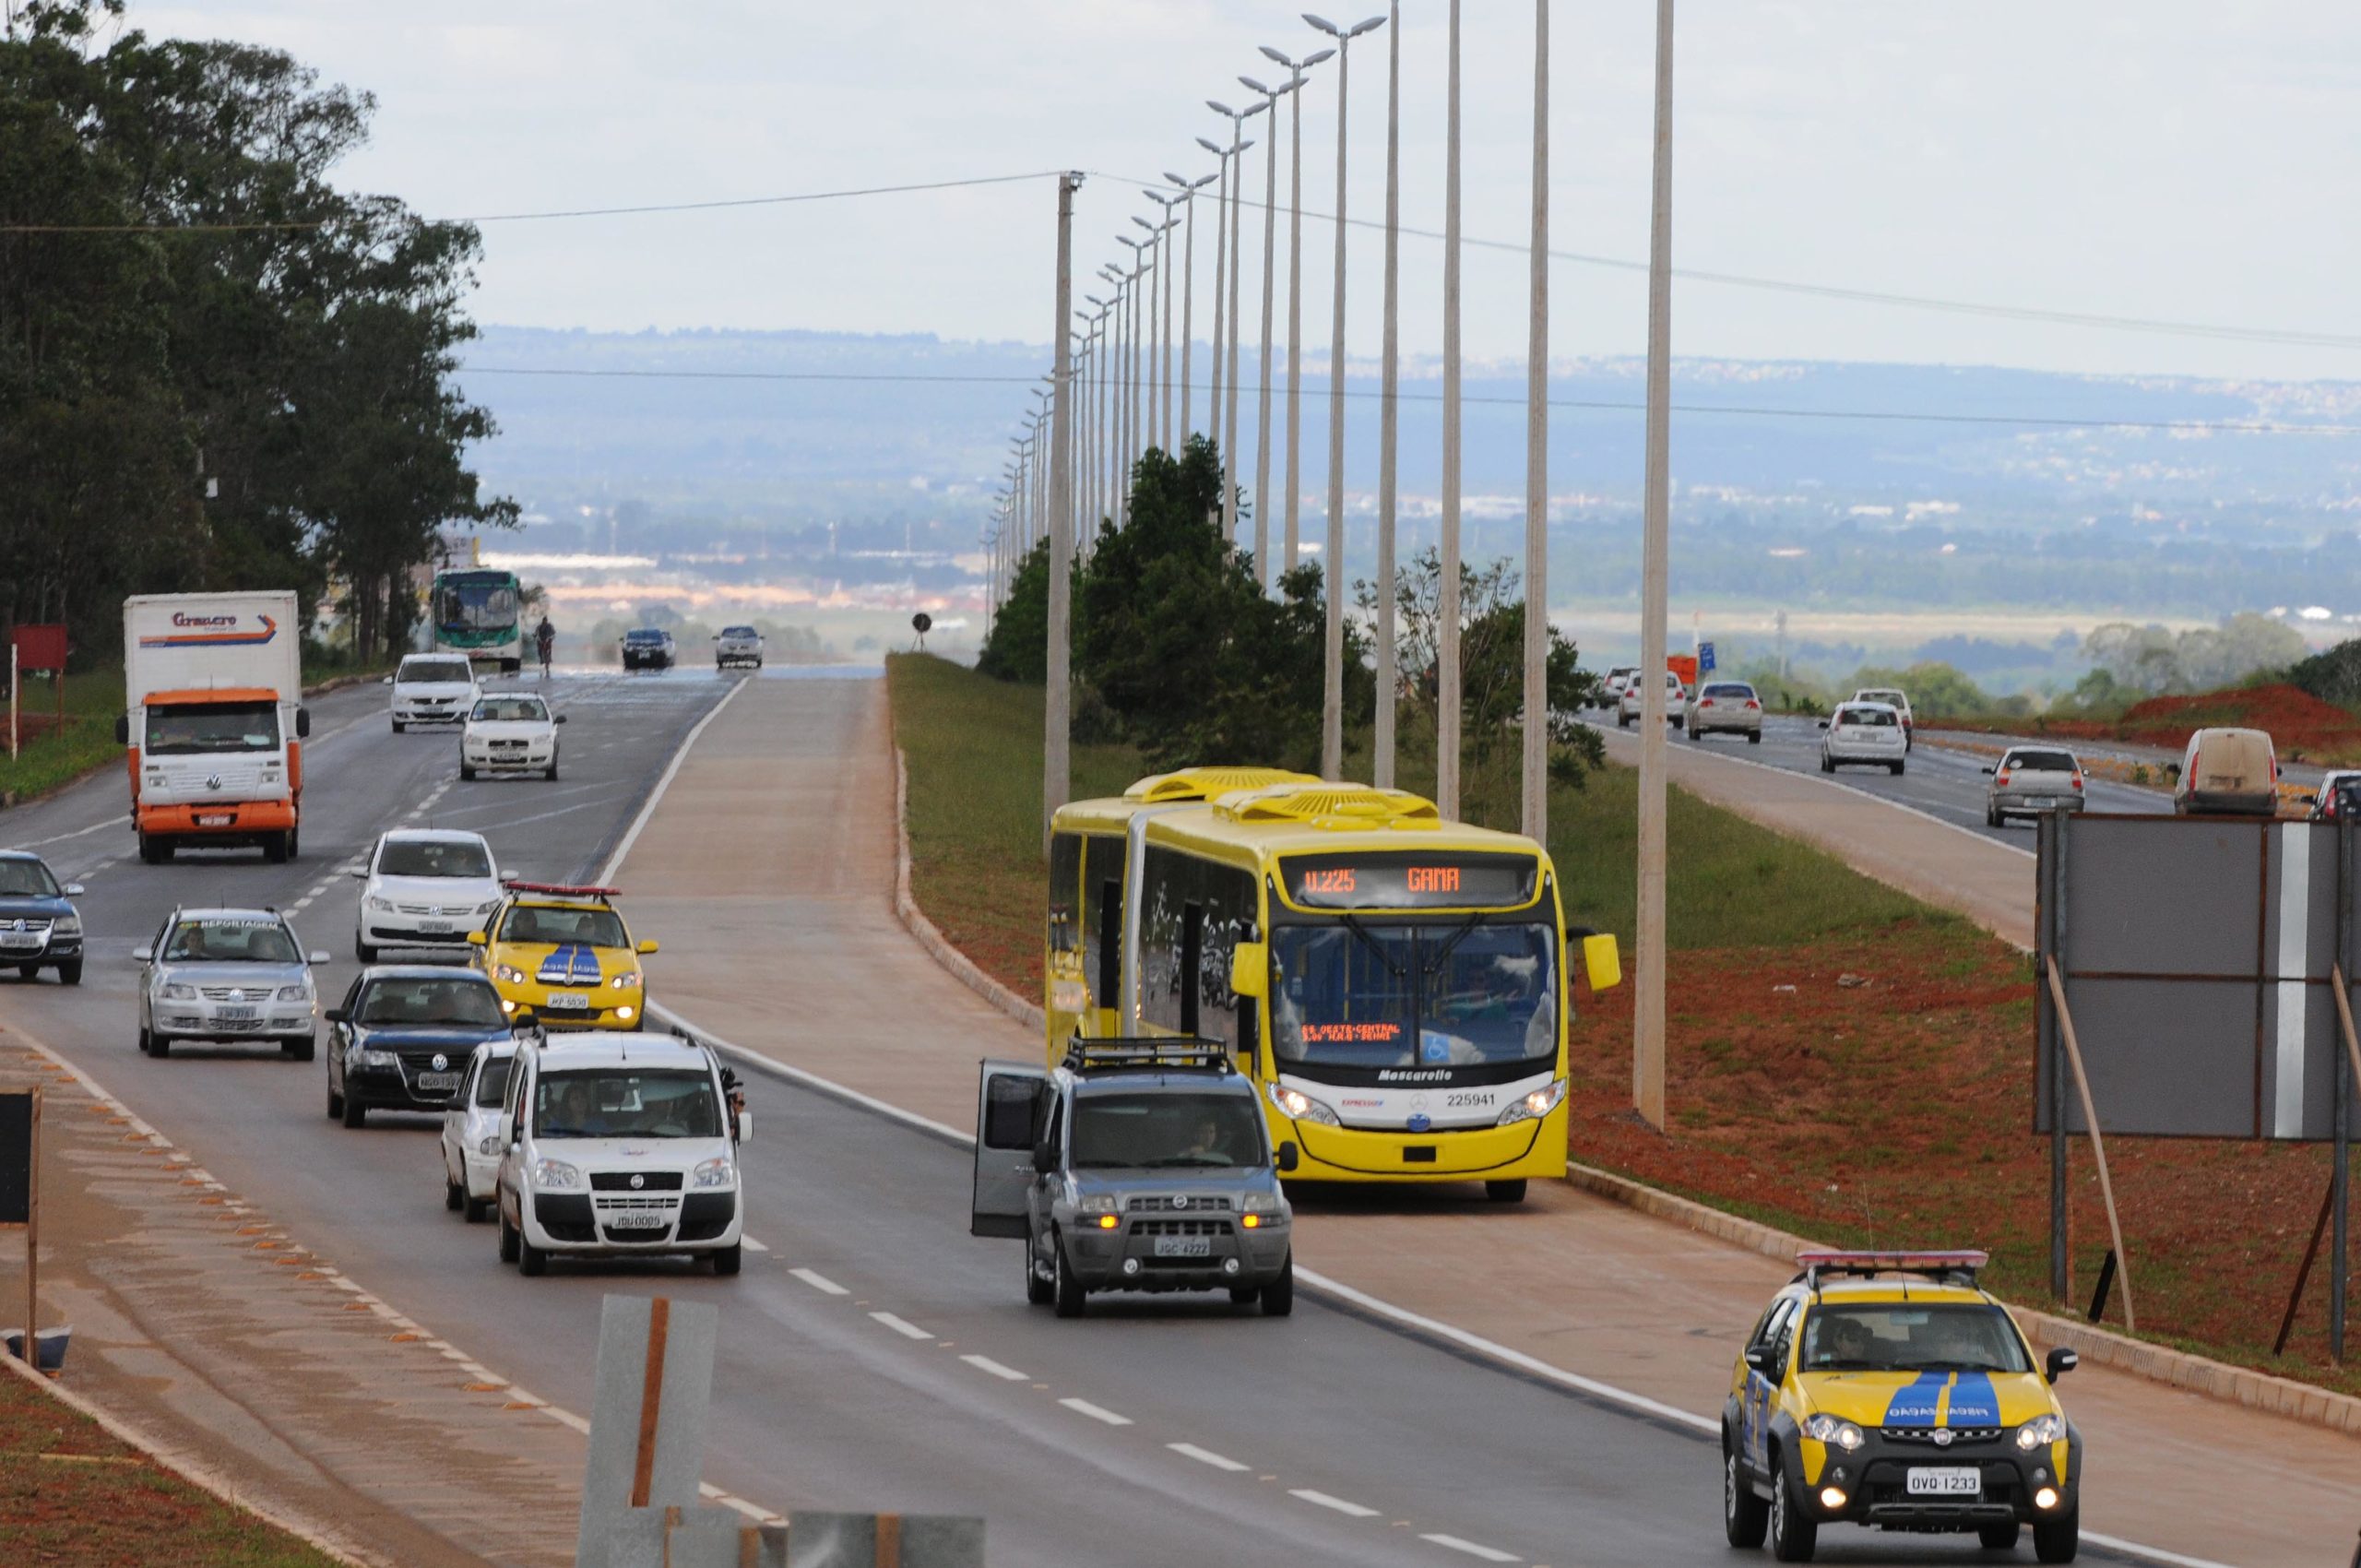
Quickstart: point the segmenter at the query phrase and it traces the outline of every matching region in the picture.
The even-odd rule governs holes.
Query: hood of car
[[[307,967],[298,964],[274,964],[208,961],[170,963],[156,966],[155,976],[160,981],[208,987],[278,988],[301,983],[309,976]]]
[[[553,733],[552,720],[545,719],[484,720],[469,719],[466,726],[466,733],[469,738],[529,740],[546,738]]]
[[[449,1047],[454,1067],[463,1065],[475,1048],[488,1041],[507,1038],[511,1032],[507,1025],[393,1024],[357,1023],[351,1026],[352,1039],[378,1049],[401,1050]]]
[[[448,682],[408,682],[397,681],[394,689],[397,696],[411,699],[427,698],[457,698],[469,695],[475,690],[474,683]]]
[[[560,1159],[584,1170],[688,1173],[697,1164],[730,1151],[722,1135],[678,1137],[569,1137],[538,1134],[533,1141],[539,1158]]]
[[[1199,1199],[1228,1196],[1234,1208],[1245,1194],[1275,1192],[1276,1179],[1268,1167],[1224,1167],[1087,1168],[1072,1172],[1077,1194],[1157,1195],[1190,1198],[1192,1207]]]
[[[578,943],[503,943],[494,961],[522,971],[530,980],[546,985],[594,983],[619,975],[638,972],[635,955],[629,949],[594,946]]]
[[[2037,1372],[2010,1373],[1921,1372],[1829,1372],[1798,1373],[1798,1385],[1814,1411],[1823,1411],[1866,1428],[1889,1427],[1922,1429],[2012,1427],[2056,1408],[2047,1384]]]
[[[390,876],[381,875],[371,878],[366,889],[367,895],[402,902],[454,907],[464,905],[478,909],[502,897],[500,885],[492,878]]]
[[[71,904],[65,897],[25,895],[0,895],[0,920],[30,917],[56,918],[75,912]]]

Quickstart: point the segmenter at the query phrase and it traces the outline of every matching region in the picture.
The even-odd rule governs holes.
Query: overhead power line
[[[1921,422],[2067,429],[2100,429],[2198,434],[2361,436],[2361,425],[2294,423],[2277,421],[2151,420],[1890,410],[1793,409],[1757,405],[1674,404],[1674,410],[1686,414],[1893,422]],[[457,374],[635,380],[698,380],[730,382],[981,385],[1035,386],[1041,377],[1014,374],[891,373],[651,370],[477,365],[463,365]],[[1549,398],[1550,408],[1644,413],[1642,402],[1580,398]],[[1463,395],[1465,404],[1525,407],[1523,396]],[[1441,402],[1440,393],[1399,392],[1397,401]],[[1347,389],[1344,396],[1352,400],[1377,400],[1382,393]]]

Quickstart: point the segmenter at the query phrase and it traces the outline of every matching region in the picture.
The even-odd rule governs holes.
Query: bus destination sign
[[[1373,910],[1402,909],[1501,909],[1523,907],[1534,901],[1537,863],[1533,858],[1509,855],[1424,855],[1394,852],[1356,855],[1313,855],[1287,858],[1283,863],[1284,881],[1289,901],[1301,908]]]

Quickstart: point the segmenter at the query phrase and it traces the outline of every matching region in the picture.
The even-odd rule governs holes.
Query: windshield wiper
[[[1358,939],[1372,951],[1393,978],[1398,980],[1407,978],[1404,968],[1397,964],[1382,944],[1361,923],[1357,916],[1348,913],[1341,917],[1341,923]]]
[[[1482,921],[1481,914],[1471,914],[1455,928],[1448,938],[1442,943],[1432,957],[1424,966],[1422,974],[1428,978],[1436,974],[1458,946]]]

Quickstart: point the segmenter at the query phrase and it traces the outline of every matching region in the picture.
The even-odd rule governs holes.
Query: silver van
[[[2197,730],[2189,739],[2174,788],[2173,803],[2177,814],[2234,814],[2276,816],[2278,808],[2278,772],[2272,741],[2266,731],[2251,729],[2213,728]]]

